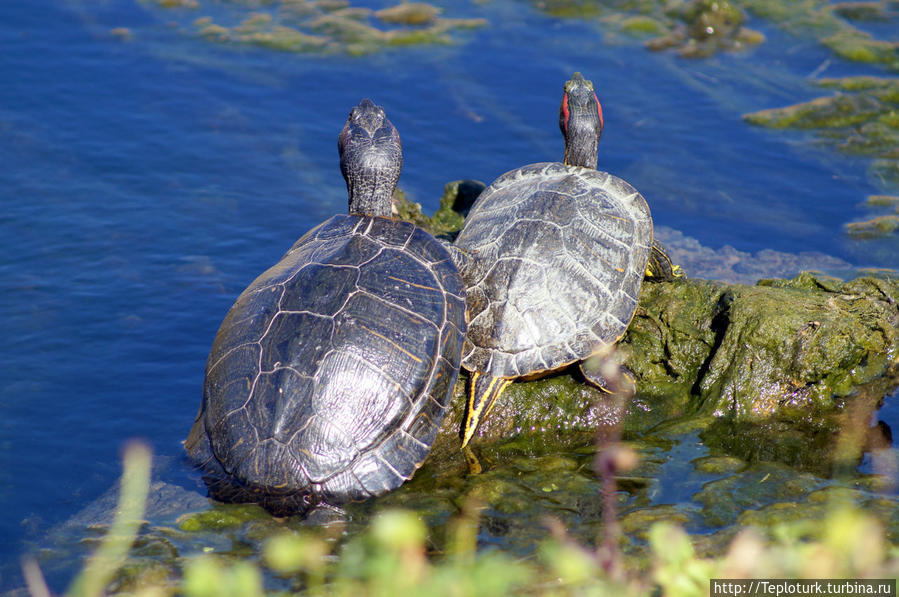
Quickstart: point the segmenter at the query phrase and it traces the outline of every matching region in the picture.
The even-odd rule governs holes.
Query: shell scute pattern
[[[499,377],[516,377],[544,370],[552,370],[590,355],[601,344],[615,342],[630,323],[652,242],[652,221],[646,201],[631,185],[607,173],[559,163],[543,163],[526,166],[501,176],[477,199],[455,244],[471,256],[463,274],[468,283],[469,331],[463,354],[463,366]]]
[[[227,314],[222,325],[234,330],[234,334],[224,335],[216,335],[207,362],[207,377],[211,371],[230,352],[245,345],[255,343],[263,336],[271,320],[278,311],[278,302],[283,292],[283,287],[268,285],[251,294],[242,294],[235,305]],[[248,305],[253,305],[254,309],[247,309]]]
[[[379,242],[389,247],[397,247],[402,248],[406,246],[413,235],[418,229],[414,225],[400,226],[396,226],[396,221],[386,218],[371,218],[366,235],[377,238]]]
[[[277,265],[265,272],[238,298],[221,327],[209,358],[203,407],[186,446],[194,460],[229,475],[226,490],[300,492],[336,502],[364,498],[396,487],[420,466],[436,434],[456,378],[466,324],[464,289],[447,250],[410,224],[379,217],[335,216],[302,237]]]
[[[408,311],[411,319],[416,319],[414,315],[418,315],[421,323],[442,321],[444,314],[444,306],[441,294],[443,290],[433,282],[433,276],[423,263],[407,252],[397,249],[386,249],[368,263],[358,281],[358,286],[392,305],[398,306]],[[438,295],[431,300],[421,300],[422,295],[431,293]]]
[[[334,319],[323,314],[315,315],[304,311],[287,312],[281,311],[273,318],[265,336],[266,349],[262,352],[259,362],[259,371],[264,372],[271,372],[281,368],[288,367],[300,376],[310,378],[315,372],[316,364],[312,359],[323,350],[328,348],[334,333]],[[299,337],[294,331],[304,330],[303,338]],[[302,339],[307,336],[316,340],[308,343]]]

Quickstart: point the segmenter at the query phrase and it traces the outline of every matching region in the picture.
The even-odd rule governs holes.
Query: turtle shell
[[[202,407],[185,445],[191,460],[205,470],[212,496],[229,501],[256,501],[276,513],[298,512],[317,502],[334,504],[371,497],[398,487],[422,464],[436,436],[458,374],[462,344],[466,329],[464,286],[447,250],[433,236],[409,223],[378,217],[343,215],[333,217],[304,235],[278,263],[258,277],[238,298],[221,325],[208,358]]]
[[[497,377],[513,378],[556,369],[589,356],[603,345],[618,341],[633,318],[653,238],[652,218],[645,199],[628,183],[605,172],[559,163],[537,163],[504,174],[483,191],[472,208],[455,243],[467,257],[462,273],[467,289],[469,328],[463,351],[463,367]]]

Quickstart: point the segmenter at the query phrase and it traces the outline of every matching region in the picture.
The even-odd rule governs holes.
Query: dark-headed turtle
[[[217,332],[207,364],[202,407],[185,445],[191,461],[202,469],[212,497],[228,501],[256,501],[277,515],[305,511],[317,503],[334,504],[363,499],[390,491],[409,479],[427,456],[442,420],[457,376],[466,324],[463,283],[447,249],[428,233],[410,223],[391,219],[392,197],[403,162],[399,135],[381,108],[364,99],[350,114],[337,142],[349,196],[349,215],[336,215],[302,236],[278,263],[257,278],[237,299]]]
[[[501,392],[513,379],[537,376],[583,360],[605,346],[619,341],[632,319],[653,243],[653,224],[646,201],[631,185],[615,176],[596,170],[598,143],[603,127],[602,109],[591,83],[577,73],[565,84],[558,122],[565,139],[564,163],[534,163],[501,175],[479,195],[454,243],[467,290],[469,329],[463,352],[463,367],[472,372],[465,419],[461,433],[464,446]],[[585,377],[603,388],[605,379],[583,368]]]

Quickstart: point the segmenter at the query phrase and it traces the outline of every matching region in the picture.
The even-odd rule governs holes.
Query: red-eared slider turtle
[[[565,139],[564,163],[534,163],[501,175],[479,195],[454,243],[466,287],[470,322],[463,353],[463,367],[472,372],[465,419],[461,433],[464,446],[503,389],[515,378],[538,376],[584,359],[621,338],[633,316],[653,242],[653,224],[646,201],[630,184],[608,173],[596,170],[598,143],[603,126],[602,110],[591,83],[576,72],[565,85],[558,121]],[[602,387],[605,380],[584,370],[585,377]]]
[[[202,406],[185,445],[191,461],[201,468],[212,496],[225,501],[256,501],[277,515],[304,512],[317,503],[334,505],[382,494],[399,486],[422,464],[435,438],[459,371],[461,349],[466,329],[464,285],[446,247],[417,226],[390,218],[393,193],[403,164],[400,137],[382,109],[366,99],[353,109],[338,140],[342,171],[347,183],[350,215],[336,215],[303,235],[279,262],[256,279],[235,301],[216,335],[207,363]]]

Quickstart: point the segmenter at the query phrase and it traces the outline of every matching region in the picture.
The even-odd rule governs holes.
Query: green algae
[[[846,95],[840,94],[833,96],[820,98],[786,107],[759,111],[744,116],[744,120],[751,124],[773,128],[804,128],[804,129],[849,127],[867,122],[880,115],[885,109],[884,104],[875,97],[867,94],[858,94]]]
[[[860,221],[847,223],[845,227],[848,234],[857,238],[875,238],[888,235],[899,229],[899,215],[891,215],[886,215],[878,216],[866,221]]]
[[[838,15],[849,20],[862,21],[876,21],[884,19],[888,17],[885,4],[884,2],[875,2],[857,1],[855,2],[837,2],[832,5],[832,10]]]
[[[785,107],[764,110],[744,115],[744,121],[754,125],[780,129],[789,128],[814,130],[820,142],[846,154],[868,156],[875,158],[870,167],[870,176],[885,188],[899,186],[899,87],[899,79],[868,76],[858,76],[839,79],[830,78],[818,80],[819,86],[838,90],[837,94]],[[853,237],[868,238],[889,234],[896,229],[895,216],[881,215],[864,222],[853,222],[846,225],[846,232]]]
[[[824,0],[806,0],[786,3],[775,0],[742,0],[740,3],[748,12],[769,20],[786,31],[801,37],[814,39],[847,60],[879,64],[890,70],[899,70],[899,46],[895,40],[877,40],[851,23],[851,19],[859,18],[860,12],[851,10],[847,3],[833,4]],[[879,18],[888,21],[889,15],[884,11]]]
[[[408,25],[427,25],[435,23],[437,18],[442,11],[437,7],[423,2],[405,2],[397,5],[379,10],[374,13],[375,17],[386,23],[390,23]]]
[[[701,491],[693,496],[693,500],[701,504],[701,516],[705,525],[710,528],[726,527],[735,524],[741,513],[748,509],[758,508],[768,504],[785,501],[802,501],[813,491],[822,486],[822,480],[808,473],[797,474],[791,467],[778,463],[767,462],[753,465],[741,471],[740,475],[730,475],[722,479],[708,482],[703,487]]]
[[[742,11],[737,5],[726,0],[692,0],[668,10],[667,14],[677,21],[671,33],[651,40],[646,44],[649,49],[658,51],[675,47],[680,55],[687,58],[698,58],[710,56],[720,50],[738,50],[763,42],[765,37],[760,33],[744,27],[745,17]]]
[[[230,2],[226,13],[216,18],[205,16],[192,21],[193,29],[198,36],[210,42],[234,45],[246,45],[284,52],[362,55],[380,51],[392,47],[455,43],[454,31],[484,27],[487,23],[485,19],[442,18],[440,8],[423,2],[403,3],[376,11],[351,5],[347,0],[273,0],[268,2]],[[190,8],[199,9],[206,6],[205,0],[171,0],[180,3],[190,2]]]
[[[465,216],[479,194],[485,187],[483,182],[470,180],[458,180],[446,184],[436,212],[430,217],[424,215],[420,204],[409,201],[401,190],[397,190],[393,200],[393,213],[396,217],[413,223],[427,230],[436,236],[440,237],[453,238],[463,225]]]
[[[182,8],[195,9],[199,7],[199,3],[198,0],[155,0],[155,4],[163,8]]]
[[[737,4],[728,0],[679,0],[664,2],[657,0],[625,1],[612,2],[600,0],[533,0],[536,8],[548,15],[559,18],[598,19],[606,28],[632,36],[643,38],[650,37],[645,43],[646,47],[655,51],[675,49],[681,56],[691,58],[706,57],[722,50],[728,51],[741,50],[764,41],[764,35],[744,26],[745,16]]]
[[[746,462],[742,459],[732,456],[707,456],[693,461],[694,467],[698,472],[709,474],[719,474],[732,473],[738,471],[746,466]]]
[[[178,519],[177,524],[179,529],[186,532],[195,532],[230,529],[238,528],[255,519],[266,516],[264,510],[254,505],[232,504],[221,504],[209,510],[186,514]]]
[[[805,273],[791,280],[766,280],[755,286],[728,285],[694,279],[644,285],[636,315],[620,345],[619,354],[637,380],[637,391],[624,420],[626,430],[644,429],[684,415],[725,417],[720,421],[762,422],[787,421],[776,446],[779,459],[799,466],[795,453],[810,453],[809,437],[818,436],[827,445],[832,429],[819,427],[829,414],[841,412],[849,395],[872,383],[883,393],[899,384],[899,282],[865,277],[845,283]],[[526,433],[549,437],[621,423],[621,416],[607,396],[584,382],[574,369],[536,381],[512,383],[497,400],[494,412],[479,428],[479,441],[499,441]],[[442,432],[448,443],[456,442],[465,399],[463,378],[457,386]],[[754,433],[768,433],[779,428],[775,426],[755,429]],[[724,437],[737,437],[734,429],[726,429]],[[797,441],[789,443],[791,424]],[[826,462],[816,455],[812,460]]]
[[[649,16],[640,15],[636,15],[622,19],[620,25],[622,30],[628,33],[636,35],[643,35],[660,36],[667,33],[667,27],[659,20]]]

